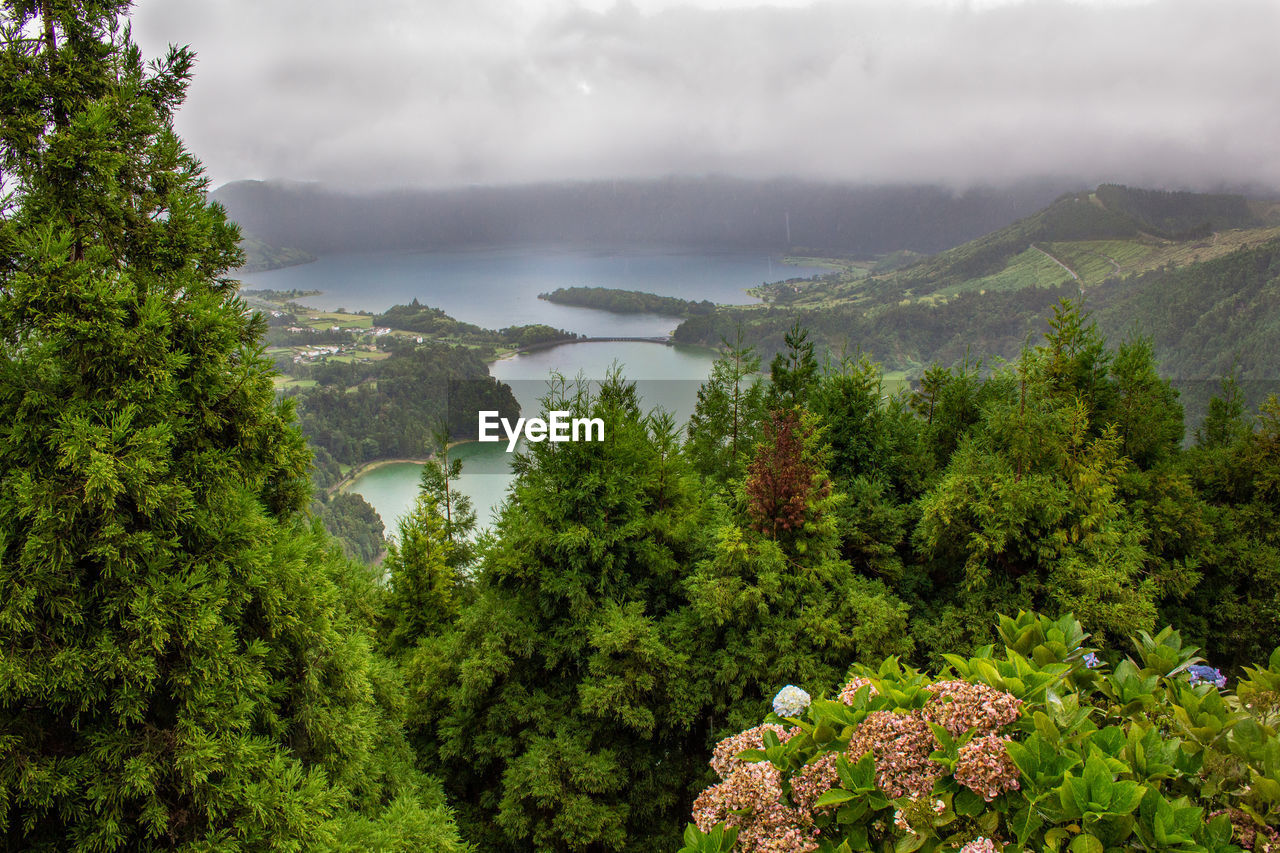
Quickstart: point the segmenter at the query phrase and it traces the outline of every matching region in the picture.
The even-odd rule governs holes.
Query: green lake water
[[[698,388],[709,374],[714,356],[705,350],[644,342],[596,342],[564,345],[509,357],[490,364],[493,376],[510,385],[525,417],[540,411],[538,400],[548,392],[548,378],[557,372],[568,379],[600,380],[616,361],[627,378],[635,381],[645,408],[662,407],[684,424],[695,407]],[[457,487],[472,499],[481,526],[489,526],[510,482],[512,454],[506,453],[506,441],[495,443],[468,443],[454,448],[450,457],[463,459],[463,473]],[[397,463],[376,468],[353,481],[348,488],[362,495],[381,514],[389,534],[395,531],[395,520],[411,506],[416,494],[421,466],[411,463]]]

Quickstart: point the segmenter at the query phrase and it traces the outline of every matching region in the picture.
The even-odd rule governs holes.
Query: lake
[[[540,323],[589,336],[649,337],[669,334],[680,320],[651,314],[623,315],[550,303],[536,297],[561,287],[594,286],[644,291],[668,296],[730,304],[757,302],[745,290],[766,282],[827,272],[819,268],[783,265],[778,258],[763,254],[644,251],[609,252],[530,247],[467,251],[355,253],[322,256],[313,263],[264,272],[242,274],[245,288],[320,290],[322,294],[300,300],[311,307],[381,312],[395,304],[409,304],[413,299],[442,310],[457,319],[491,329]]]
[[[549,303],[536,297],[559,287],[596,286],[636,290],[696,300],[740,305],[756,301],[745,290],[769,281],[824,273],[817,268],[784,265],[779,258],[760,254],[646,250],[618,252],[574,250],[542,247],[509,247],[489,250],[437,252],[395,252],[327,255],[309,264],[243,276],[246,288],[318,290],[323,293],[300,301],[318,308],[378,311],[416,299],[462,320],[492,329],[538,322],[588,336],[661,336],[673,331],[679,319],[654,315],[624,315]],[[709,373],[713,357],[708,351],[644,342],[593,342],[552,347],[505,358],[490,365],[491,374],[510,385],[526,416],[536,413],[552,372],[599,381],[615,361],[637,385],[646,407],[662,406],[683,423],[693,411],[698,387]],[[510,458],[503,443],[462,445],[452,452],[464,461],[460,490],[472,498],[481,524],[487,526],[511,479]],[[416,495],[420,466],[408,462],[374,468],[348,485],[378,510],[389,533]]]
[[[516,355],[491,363],[490,373],[511,387],[525,417],[542,410],[538,400],[548,392],[548,379],[555,371],[569,379],[600,380],[614,361],[623,367],[625,376],[634,380],[646,410],[659,407],[672,413],[683,424],[695,408],[698,388],[709,374],[714,355],[705,350],[642,342],[593,342],[563,345]],[[495,443],[467,443],[454,448],[450,457],[463,459],[463,473],[457,488],[473,500],[480,525],[488,525],[510,482],[512,454],[506,453],[506,441]],[[411,463],[395,463],[374,469],[354,480],[347,488],[360,494],[378,511],[390,533],[394,530],[395,519],[411,506],[416,494],[421,466]]]

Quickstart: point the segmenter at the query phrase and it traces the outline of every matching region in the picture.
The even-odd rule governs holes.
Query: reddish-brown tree
[[[812,428],[804,424],[797,410],[772,411],[764,426],[762,440],[748,469],[746,482],[747,510],[753,528],[776,539],[780,534],[801,529],[809,518],[813,502],[827,496],[831,488],[830,481],[806,451],[806,443],[812,433]]]

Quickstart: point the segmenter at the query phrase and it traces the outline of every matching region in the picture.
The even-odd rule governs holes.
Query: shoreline
[[[676,341],[672,335],[662,339],[641,337],[606,337],[580,338],[576,340],[567,340],[534,345],[529,347],[507,351],[502,355],[494,357],[492,361],[485,362],[488,368],[497,363],[514,358],[520,355],[545,349],[576,344],[628,341],[639,342],[704,352],[718,357],[720,351],[719,347],[701,343]]]
[[[424,465],[433,459],[436,454],[432,454],[424,458],[384,458],[368,461],[355,466],[336,483],[326,489],[325,496],[331,496],[337,493],[345,493],[349,486],[358,478],[379,468],[394,464],[409,464]],[[477,443],[477,439],[467,439],[451,442],[448,446],[450,450],[461,445]]]

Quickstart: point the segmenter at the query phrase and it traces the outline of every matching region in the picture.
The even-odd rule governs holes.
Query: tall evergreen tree
[[[129,3],[109,0],[9,1],[0,5],[0,169],[7,196],[0,222],[0,848],[7,850],[145,850],[460,849],[437,788],[411,769],[398,718],[402,687],[390,664],[370,652],[375,595],[369,579],[304,524],[300,512],[308,497],[307,453],[287,407],[277,405],[259,341],[264,322],[247,312],[226,272],[240,261],[237,231],[206,198],[207,181],[171,129],[189,77],[193,55],[179,48],[148,68],[121,23]]]
[[[753,451],[764,409],[765,389],[759,376],[760,360],[753,348],[744,344],[743,331],[739,325],[734,343],[723,338],[720,353],[714,362],[708,379],[699,389],[695,410],[689,421],[687,450],[695,469],[704,477],[723,484],[740,478]]]
[[[687,655],[672,629],[682,607],[681,580],[698,555],[704,527],[692,474],[678,450],[670,420],[641,417],[634,388],[614,376],[594,395],[582,387],[552,392],[544,406],[604,420],[604,442],[532,443],[516,460],[512,495],[497,525],[497,538],[477,573],[476,601],[463,610],[456,630],[422,644],[410,663],[410,681],[417,685],[411,716],[426,756],[438,756],[470,834],[485,850],[659,850],[677,845],[672,829],[687,809],[704,768],[696,724],[698,692],[687,685]]]
[[[1171,611],[1222,663],[1239,665],[1258,657],[1280,632],[1280,403],[1274,395],[1264,402],[1255,418],[1247,418],[1233,380],[1224,383],[1223,396],[1210,403],[1210,416],[1200,430],[1200,443],[1189,452],[1186,467],[1205,506],[1204,523],[1207,530],[1200,566],[1203,578],[1187,601]]]
[[[726,507],[714,528],[716,540],[708,557],[698,563],[685,584],[691,607],[681,627],[688,632],[695,686],[701,693],[708,732],[713,738],[760,716],[766,700],[787,683],[806,684],[816,693],[836,687],[850,662],[910,652],[906,606],[879,581],[859,576],[839,554],[836,510],[844,495],[833,493],[821,438],[808,411],[791,409],[770,413],[736,506]]]
[[[471,500],[454,485],[461,477],[463,464],[461,459],[450,458],[450,435],[446,424],[432,433],[436,451],[423,467],[418,490],[431,499],[443,518],[442,534],[449,544],[448,565],[459,575],[470,567],[476,556],[475,544],[472,539],[476,529],[477,518]]]
[[[870,473],[883,465],[889,439],[887,413],[883,405],[883,386],[880,367],[865,357],[857,359],[843,358],[833,364],[829,363],[813,390],[811,408],[822,424],[832,455],[831,472],[838,479],[843,480]]]
[[[818,377],[818,363],[814,353],[814,342],[809,339],[809,331],[797,321],[784,336],[784,350],[776,354],[770,365],[769,407],[773,409],[787,407],[804,407],[808,405],[809,395]]]
[[[1018,364],[988,380],[982,417],[951,456],[939,482],[920,499],[920,519],[913,539],[933,585],[920,593],[929,603],[918,616],[917,633],[935,647],[980,645],[988,637],[969,635],[969,626],[982,626],[978,614],[999,607],[1024,607],[1074,613],[1095,632],[1109,632],[1117,642],[1152,625],[1160,589],[1147,548],[1148,531],[1120,494],[1120,480],[1132,464],[1121,454],[1121,440],[1114,422],[1099,426],[1090,402],[1114,396],[1109,378],[1096,372],[1111,357],[1068,303],[1058,308],[1043,346],[1025,351]]]
[[[434,496],[424,491],[419,493],[411,510],[398,524],[398,535],[389,543],[383,568],[390,585],[388,647],[392,653],[401,653],[425,636],[436,633],[456,616],[458,603],[456,574],[453,566],[454,546],[448,536],[448,524]]]

